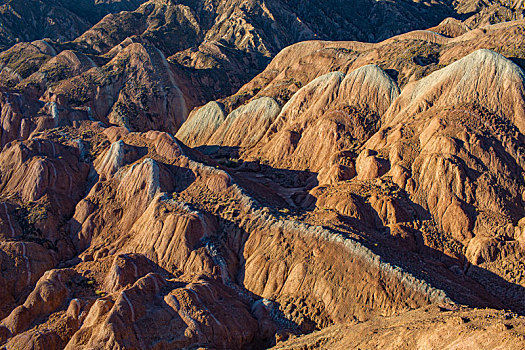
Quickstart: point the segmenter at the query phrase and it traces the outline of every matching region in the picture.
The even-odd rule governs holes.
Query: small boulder
[[[389,164],[388,160],[378,157],[378,153],[376,151],[368,149],[364,149],[356,159],[356,164],[357,178],[361,180],[369,180],[380,177],[386,173],[389,169]]]
[[[356,173],[355,167],[353,164],[350,166],[339,164],[335,164],[329,167],[324,167],[319,173],[317,178],[318,178],[319,185],[330,185],[342,181],[350,180],[351,178],[355,177]]]

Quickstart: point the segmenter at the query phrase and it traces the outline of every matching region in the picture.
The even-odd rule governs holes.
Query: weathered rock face
[[[165,203],[162,198],[157,196],[131,229],[131,233],[134,237],[123,249],[143,254],[160,266],[170,271],[175,269],[185,272],[204,273],[213,271],[213,263],[206,254],[204,247],[199,247],[206,238],[213,237],[216,233],[216,224],[210,219],[197,212],[193,212],[177,203]],[[146,236],[144,234],[150,227],[150,231]],[[159,213],[167,213],[163,215]]]
[[[67,147],[49,140],[35,138],[24,142],[15,142],[7,144],[0,155],[2,171],[2,189],[4,193],[18,196],[25,202],[37,201],[46,194],[52,191],[62,198],[58,199],[56,204],[60,204],[65,209],[64,199],[71,196],[71,201],[75,202],[83,192],[82,185],[87,176],[87,166],[79,161],[78,150],[72,147]]]
[[[1,88],[0,89],[0,115],[1,129],[0,144],[4,146],[12,141],[18,140],[22,141],[34,137],[48,129],[59,127],[77,126],[80,122],[89,120],[89,112],[81,109],[72,108],[52,102],[44,103],[43,101],[30,97],[26,94],[17,93]],[[58,154],[53,154],[54,158]]]
[[[268,97],[264,97],[259,99],[254,100],[246,105],[240,107],[228,115],[224,121],[206,142],[211,145],[217,145],[235,147],[243,147],[248,148],[253,146],[258,143],[266,131],[274,121],[280,111],[280,108],[276,101]]]
[[[499,312],[480,310],[473,311],[460,309],[448,310],[434,306],[407,313],[400,317],[385,318],[380,322],[373,321],[344,327],[338,326],[330,327],[323,331],[277,344],[273,349],[299,349],[305,346],[317,346],[315,344],[321,344],[331,349],[344,349],[358,347],[369,349],[375,348],[394,349],[401,347],[407,349],[416,349],[422,347],[434,347],[445,348],[456,345],[466,349],[471,348],[488,349],[500,346],[510,349],[519,349],[523,347],[523,341],[520,335],[523,331],[523,325],[520,319],[504,312]]]
[[[65,244],[63,235],[57,231],[61,221],[72,215],[76,203],[84,195],[89,169],[89,165],[82,161],[79,150],[71,146],[63,145],[47,139],[34,138],[28,141],[21,142],[17,141],[7,144],[0,154],[0,186],[3,194],[9,199],[3,204],[7,223],[4,227],[10,227],[5,231],[6,237],[30,237],[42,239],[52,246]],[[61,254],[68,254],[66,248]],[[18,205],[14,211],[12,204]]]
[[[110,62],[100,69],[94,68],[74,78],[63,81],[46,93],[46,99],[59,102],[63,104],[84,105],[89,107],[93,118],[105,122],[127,127],[132,130],[164,130],[174,133],[187,117],[187,104],[184,96],[177,84],[176,79],[163,54],[158,49],[138,43],[134,43],[129,45],[116,55]],[[78,86],[84,88],[79,91]]]
[[[359,179],[366,180],[374,179],[383,175],[389,170],[389,161],[378,157],[378,153],[374,151],[368,149],[364,149],[359,155],[356,160],[356,172]]]
[[[524,312],[525,186],[523,178],[524,74],[518,65],[525,56],[510,49],[523,42],[523,21],[472,30],[476,26],[448,18],[430,31],[409,32],[378,43],[307,41],[282,49],[264,71],[233,95],[225,98],[254,75],[285,45],[312,38],[363,38],[374,41],[408,29],[414,23],[435,25],[452,11],[447,2],[375,4],[371,17],[367,0],[351,4],[280,1],[149,1],[71,3],[67,8],[102,20],[72,41],[44,39],[16,45],[0,54],[0,323],[0,347],[45,349],[54,348],[267,348],[290,337],[294,348],[297,336],[314,332],[299,346],[402,347],[460,344],[466,347],[476,338],[493,347],[519,346],[524,324],[509,313],[495,336],[501,311],[460,309],[456,303],[478,308],[492,307]],[[366,337],[344,338],[345,329]],[[407,27],[396,24],[402,16]],[[119,9],[130,10],[101,16]]]
[[[328,185],[336,183],[340,181],[345,181],[350,179],[356,176],[356,170],[354,165],[351,162],[349,165],[335,164],[330,167],[325,167],[319,172],[318,181],[319,185]]]
[[[93,238],[112,230],[115,226],[127,232],[133,225],[161,189],[170,190],[175,189],[170,182],[170,171],[149,157],[118,173],[120,181],[111,178],[106,181],[101,181],[96,184],[88,195],[77,207],[77,211],[71,223],[71,227],[76,247],[81,251],[90,246]],[[116,210],[111,212],[96,210],[115,200],[112,206]],[[106,255],[109,249],[105,248]],[[101,225],[102,221],[106,224]]]
[[[252,233],[244,248],[245,266],[239,277],[247,288],[266,298],[281,300],[302,298],[311,303],[318,302],[317,307],[321,317],[315,319],[318,323],[323,316],[338,323],[348,318],[367,319],[376,312],[382,315],[389,315],[414,306],[447,299],[437,291],[431,295],[424,295],[424,288],[418,280],[408,281],[404,284],[390,284],[390,279],[396,280],[401,277],[395,270],[391,270],[386,266],[375,265],[374,258],[364,247],[352,246],[352,242],[331,243],[322,239],[320,245],[314,229],[310,238],[307,232],[304,237],[294,238],[294,251],[279,251],[275,242],[281,240],[285,242],[289,240],[288,236],[298,232],[293,229],[289,230],[285,227],[269,227],[270,238],[264,238],[268,233]],[[332,263],[339,266],[338,271],[333,274],[327,273],[329,263],[324,257],[331,256]],[[343,278],[342,283],[348,287],[343,290],[334,287],[338,278]],[[343,271],[352,271],[351,276],[345,277]],[[385,290],[376,289],[377,284],[384,286]],[[363,300],[369,300],[364,308]],[[397,295],[393,300],[389,295]],[[391,285],[395,290],[389,290]],[[400,300],[407,300],[406,304]]]
[[[71,277],[73,271],[67,270],[63,271],[57,270],[50,270],[43,275],[38,282],[23,304],[15,308],[8,317],[4,318],[1,322],[0,327],[5,327],[8,331],[10,335],[16,335],[25,331],[39,318],[47,316],[59,308],[65,301],[67,297],[68,290],[62,279],[66,280]]]
[[[377,66],[365,66],[345,76],[340,73],[331,73],[316,79],[298,91],[285,106],[253,154],[268,160],[273,165],[279,167],[290,167],[296,169],[317,171],[326,166],[332,166],[329,162],[333,155],[341,151],[359,147],[377,127],[380,117],[387,109],[390,104],[399,94],[399,90],[395,82]]]
[[[32,242],[2,242],[0,248],[1,262],[3,271],[1,276],[2,282],[1,294],[3,303],[0,317],[6,317],[16,304],[16,301],[27,292],[44,273],[53,267],[56,262],[56,256],[40,245]]]
[[[87,346],[97,349],[120,346],[140,348],[155,343],[167,348],[180,348],[188,346],[203,346],[210,343],[219,348],[240,348],[254,339],[257,331],[257,323],[244,304],[229,290],[216,281],[204,278],[189,283],[175,280],[167,281],[157,274],[148,274],[129,287],[96,302],[91,308],[82,326],[68,343],[65,349],[71,349]]]
[[[420,113],[432,107],[441,108],[475,101],[491,111],[500,113],[523,132],[525,127],[525,115],[523,103],[524,89],[523,83],[524,74],[520,67],[504,57],[490,50],[478,50],[441,70],[437,71],[414,84],[407,86],[400,97],[384,117],[385,124],[393,124],[416,113]]]
[[[226,118],[223,106],[219,103],[213,101],[200,108],[193,110],[185,123],[181,127],[175,136],[183,143],[191,147],[201,146],[201,145],[205,144],[223,123]]]

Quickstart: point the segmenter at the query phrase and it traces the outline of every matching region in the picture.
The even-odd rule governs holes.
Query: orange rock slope
[[[523,20],[470,30],[473,24],[449,19],[430,31],[409,32],[378,43],[309,41],[289,46],[236,94],[210,103],[201,89],[215,82],[205,74],[186,75],[188,69],[206,68],[206,57],[184,47],[156,47],[154,42],[166,24],[173,31],[181,23],[193,26],[186,39],[199,42],[204,19],[184,5],[150,0],[136,10],[108,16],[72,43],[42,40],[16,45],[0,55],[12,68],[1,70],[0,114],[0,347],[7,349],[167,349],[190,348],[246,349],[277,348],[524,348],[525,277],[523,273],[525,234],[524,131],[525,127],[523,53],[512,48],[522,44]],[[240,51],[256,46],[259,53],[271,55],[279,47],[278,39],[244,31],[249,25],[230,26],[222,16],[201,50],[226,60],[214,47],[232,41]],[[287,16],[288,12],[250,2],[247,6],[269,16]],[[27,75],[16,73],[15,57],[29,55]],[[244,8],[233,11],[236,19],[252,13]],[[170,12],[165,24],[157,16]],[[236,33],[245,33],[248,39],[237,38]]]

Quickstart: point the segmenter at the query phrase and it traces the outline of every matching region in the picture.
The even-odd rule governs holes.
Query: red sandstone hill
[[[445,2],[357,3],[347,8],[338,2],[250,1],[151,1],[143,2],[79,2],[91,11],[87,19],[67,14],[68,19],[92,24],[66,38],[28,38],[0,53],[0,347],[7,349],[164,349],[197,348],[221,349],[302,348],[524,348],[524,305],[525,183],[524,177],[525,82],[522,20],[483,26],[488,23],[519,17],[519,5],[458,3],[455,11]],[[378,42],[299,40],[315,38],[385,40]],[[476,11],[463,21],[444,16]],[[389,37],[415,26],[432,28]],[[395,26],[400,17],[407,20],[406,27]],[[510,17],[491,16],[501,10]],[[377,20],[385,25],[372,31]]]

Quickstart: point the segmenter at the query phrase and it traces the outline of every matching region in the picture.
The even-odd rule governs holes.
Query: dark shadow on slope
[[[339,227],[325,227],[348,238],[348,230],[359,232],[359,242],[380,256],[386,262],[399,267],[420,279],[428,282],[434,287],[442,290],[456,302],[474,307],[483,307],[506,308],[525,315],[525,287],[510,282],[492,272],[477,266],[469,266],[464,256],[454,258],[424,244],[423,235],[415,229],[414,236],[417,248],[413,251],[407,251],[403,241],[391,236],[387,226],[383,226],[376,212],[375,221],[379,224],[374,227],[364,225],[357,219],[339,215]],[[235,147],[204,146],[199,149],[221,163],[232,176],[235,182],[251,196],[270,209],[270,213],[280,219],[294,218],[315,209],[316,198],[309,194],[309,190],[317,185],[316,173],[275,168],[256,162],[244,162],[238,159],[239,149]],[[411,201],[406,193],[403,197],[413,210],[413,223],[419,225],[424,221],[432,219],[430,213],[418,204]],[[233,222],[229,222],[225,225],[232,230],[241,230],[246,237],[250,234]],[[236,252],[240,260],[240,272],[243,268],[243,247],[238,247]],[[295,192],[295,196],[284,198],[283,191],[289,189]],[[296,201],[301,195],[305,196],[302,201]],[[243,284],[242,278],[237,282]]]
[[[225,146],[215,145],[204,145],[202,146],[195,147],[195,149],[204,154],[216,160],[222,158],[238,158],[239,156],[240,147]]]
[[[237,147],[210,145],[196,147],[195,149],[208,156],[229,172],[237,183],[254,198],[264,203],[272,209],[279,211],[312,209],[316,199],[307,192],[318,185],[317,174],[313,172],[296,170],[275,168],[258,161],[245,161],[239,158],[241,149]]]
[[[427,246],[420,246],[416,252],[407,252],[397,246],[394,238],[390,237],[379,244],[377,240],[359,240],[362,244],[380,256],[383,261],[401,268],[419,279],[426,281],[435,288],[443,290],[454,302],[473,307],[490,307],[500,309],[509,309],[521,314],[525,314],[525,287],[507,281],[497,274],[477,266],[471,266],[449,256],[440,251]],[[243,274],[245,261],[243,259],[244,243],[237,252],[240,260],[238,283],[243,284]],[[226,222],[227,231],[231,232],[232,227],[237,225],[232,222]],[[350,239],[345,231],[330,230]],[[242,228],[236,226],[236,229],[246,232]],[[287,249],[284,245],[281,249]]]
[[[393,69],[384,69],[385,73],[387,73],[390,77],[391,78],[397,83],[398,83],[399,72],[397,70]]]

